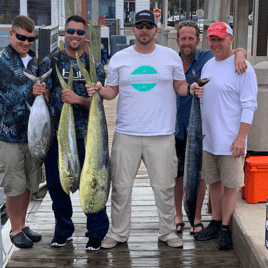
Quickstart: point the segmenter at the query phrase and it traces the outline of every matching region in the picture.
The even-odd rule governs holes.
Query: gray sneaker
[[[110,237],[106,237],[101,243],[101,248],[109,249],[115,247],[118,243],[116,240]]]
[[[183,247],[183,242],[181,238],[180,237],[172,238],[166,238],[166,236],[162,236],[164,237],[159,237],[158,240],[162,242],[166,242],[168,246],[175,248],[178,248]]]

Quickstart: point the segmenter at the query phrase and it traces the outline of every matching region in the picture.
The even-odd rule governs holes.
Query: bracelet
[[[188,85],[187,88],[187,95],[191,95],[190,90],[190,85]]]

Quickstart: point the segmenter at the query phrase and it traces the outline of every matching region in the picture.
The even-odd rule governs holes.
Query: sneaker
[[[101,243],[101,247],[104,248],[109,249],[115,247],[118,243],[116,240],[110,237],[106,237]]]
[[[69,237],[57,237],[52,239],[51,244],[52,247],[61,247],[65,246],[67,242],[73,239],[73,237],[71,236]]]
[[[214,223],[217,221],[213,221],[213,219],[206,228],[200,232],[194,235],[194,238],[199,241],[205,241],[215,238],[219,237],[218,236],[218,234],[220,227],[216,226],[218,225]],[[218,221],[216,222],[218,223]]]
[[[42,236],[38,233],[33,231],[28,227],[26,227],[22,229],[22,232],[29,238],[34,242],[36,242],[40,241]]]
[[[33,241],[26,236],[24,232],[21,232],[13,236],[12,232],[10,230],[10,237],[11,241],[16,247],[21,248],[29,248],[33,246]]]
[[[183,242],[181,238],[179,237],[174,237],[170,236],[170,234],[167,235],[159,237],[158,238],[159,241],[167,243],[167,245],[174,248],[178,248],[183,247]]]
[[[89,237],[88,242],[86,245],[86,250],[88,251],[95,250],[99,250],[101,245],[101,240],[97,238],[93,237]]]
[[[219,231],[218,245],[218,249],[223,250],[230,250],[233,246],[232,235],[229,226],[221,226],[220,230]]]

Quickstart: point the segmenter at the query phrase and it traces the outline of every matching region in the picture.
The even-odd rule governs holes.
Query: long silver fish
[[[61,185],[64,191],[69,195],[70,191],[73,193],[78,189],[81,170],[78,151],[77,144],[74,115],[72,104],[64,103],[62,109],[59,124],[57,136],[58,142],[58,150],[59,154],[58,165],[60,177]],[[73,78],[73,71],[72,64],[70,64],[70,71],[67,85],[61,75],[56,64],[56,71],[61,85],[63,89],[72,90]]]
[[[202,160],[202,153],[203,149],[202,142],[203,138],[202,133],[202,125],[200,105],[200,101],[198,97],[194,93],[192,100],[190,115],[189,123],[187,131],[186,156],[185,154],[184,180],[184,199],[183,197],[184,204],[184,208],[189,220],[192,227],[194,224],[194,220],[196,211],[196,207],[199,184],[201,176]],[[195,78],[197,83],[201,86],[203,86],[211,80],[211,78],[201,79],[196,77],[195,71],[193,69],[193,74]]]
[[[36,96],[32,106],[27,103],[29,110],[30,108],[30,113],[28,125],[28,130],[27,134],[28,138],[28,144],[30,152],[35,161],[38,166],[42,165],[46,158],[52,142],[53,136],[53,121],[51,113],[46,100],[44,94]],[[52,70],[51,68],[47,73],[40,77],[36,77],[28,73],[24,72],[25,76],[32,80],[36,83],[42,83],[48,76]]]
[[[80,189],[80,201],[84,213],[96,213],[102,210],[105,206],[109,195],[110,183],[110,166],[109,159],[108,134],[106,120],[104,108],[102,100],[98,91],[92,97],[90,108],[87,132],[86,141],[86,154],[84,164],[82,170],[79,189]],[[88,85],[94,86],[97,81],[96,76],[96,72],[93,56],[90,52],[90,77],[77,55],[77,61],[80,69]]]

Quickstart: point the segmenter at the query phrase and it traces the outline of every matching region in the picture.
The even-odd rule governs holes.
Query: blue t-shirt
[[[187,131],[188,126],[192,101],[192,96],[183,97],[177,93],[176,92],[177,102],[177,110],[176,125],[175,136],[180,139],[184,141],[184,131]],[[203,51],[197,50],[195,56],[189,66],[186,72],[185,73],[186,79],[189,84],[191,84],[196,81],[195,80],[194,75],[193,77],[192,70],[194,69],[198,78],[199,77],[201,76],[201,72],[204,65],[207,61],[213,57],[213,54],[208,50]]]
[[[67,84],[68,84],[69,73],[70,69],[70,63],[72,63],[73,71],[73,85],[72,90],[78,95],[84,97],[89,97],[85,86],[86,83],[77,63],[76,59],[69,57],[66,53],[64,49],[60,54],[60,59],[56,63],[61,74]],[[54,111],[53,117],[54,121],[54,127],[56,134],[57,132],[63,103],[61,99],[62,92],[62,88],[57,76],[53,71],[50,76],[45,80],[46,88],[50,89],[50,94],[49,105]],[[89,110],[83,106],[75,104],[73,104],[74,117],[75,121],[76,133],[77,139],[82,139],[86,136],[89,112]],[[52,67],[54,54],[50,54],[44,58],[40,66],[41,72],[40,76],[44,74]],[[95,66],[96,70],[97,80],[104,84],[105,76],[105,72],[103,67],[100,62],[95,60]],[[80,59],[84,66],[86,66],[85,61],[86,60],[85,51]]]

